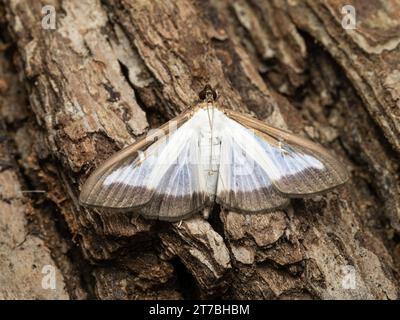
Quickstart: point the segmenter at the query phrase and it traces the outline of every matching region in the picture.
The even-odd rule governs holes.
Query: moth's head
[[[217,98],[217,94],[215,90],[208,84],[206,84],[204,88],[199,94],[200,101],[201,100],[207,102],[212,102],[216,100]]]

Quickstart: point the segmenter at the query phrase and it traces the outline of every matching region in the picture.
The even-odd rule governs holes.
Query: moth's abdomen
[[[200,137],[200,160],[201,174],[203,175],[206,187],[206,190],[209,196],[211,201],[214,201],[215,197],[218,179],[220,158],[221,140],[219,136],[214,133],[212,135],[210,130],[202,130]]]

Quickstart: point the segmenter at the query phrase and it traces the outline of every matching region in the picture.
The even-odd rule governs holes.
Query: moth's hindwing
[[[220,131],[221,133],[221,154],[219,171],[219,175],[216,200],[223,206],[230,209],[243,212],[262,212],[275,210],[285,206],[289,203],[289,199],[275,189],[268,174],[268,170],[264,164],[263,158],[267,156],[260,146],[254,134],[249,130],[237,122],[227,117],[222,114],[224,118],[224,124]]]

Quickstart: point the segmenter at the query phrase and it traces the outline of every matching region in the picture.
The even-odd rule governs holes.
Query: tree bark
[[[0,89],[1,119],[9,146],[4,153],[16,163],[11,169],[1,166],[1,217],[27,211],[17,206],[6,209],[15,200],[3,190],[20,186],[46,193],[24,193],[24,201],[31,203],[34,217],[19,215],[23,222],[41,238],[51,254],[52,262],[64,277],[57,282],[64,294],[56,297],[114,299],[230,298],[237,299],[397,299],[399,295],[400,215],[399,155],[400,151],[400,95],[399,2],[388,7],[383,0],[368,5],[360,1],[241,0],[211,1],[182,0],[170,1],[133,0],[35,1],[0,1],[1,49]],[[78,205],[79,189],[92,170],[113,153],[170,119],[195,101],[205,82],[218,89],[221,103],[228,108],[249,112],[268,123],[311,138],[335,152],[351,173],[351,181],[326,195],[292,201],[289,209],[266,214],[240,214],[216,207],[208,221],[197,215],[178,224],[144,220],[131,215],[84,209]],[[341,7],[351,3],[356,9],[357,26],[355,30],[343,30]],[[51,4],[56,10],[56,29],[44,29],[42,7]],[[0,296],[7,296],[7,286],[0,286]],[[33,290],[31,298],[43,297]],[[0,217],[0,228],[8,222]],[[14,279],[3,280],[11,287]],[[38,277],[27,271],[25,277]],[[25,243],[32,248],[36,243]],[[2,270],[10,267],[0,264]]]

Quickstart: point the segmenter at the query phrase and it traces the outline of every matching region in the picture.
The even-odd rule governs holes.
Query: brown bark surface
[[[140,299],[189,298],[279,299],[309,298],[314,299],[399,299],[400,219],[400,190],[399,167],[400,139],[400,2],[367,1],[247,0],[208,1],[96,0],[70,1],[2,0],[0,4],[0,116],[2,127],[0,174],[0,230],[16,240],[0,247],[0,254],[8,262],[0,263],[0,297],[18,298],[22,293],[10,293],[16,278],[4,275],[14,272],[8,260],[24,261],[28,266],[18,271],[26,281],[30,298],[50,298],[36,287],[38,274],[28,268],[31,260],[19,256],[14,249],[26,233],[32,236],[24,245],[40,271],[44,264],[54,264],[60,274],[56,298]],[[174,116],[194,102],[206,82],[218,89],[221,101],[228,108],[246,111],[268,123],[308,137],[330,149],[343,161],[351,174],[349,183],[323,196],[294,200],[287,210],[264,214],[246,215],[215,208],[208,222],[198,215],[179,224],[150,221],[127,214],[116,214],[85,209],[78,205],[79,189],[92,170],[113,153]],[[341,7],[350,3],[356,8],[357,29],[343,30]],[[51,4],[56,8],[56,30],[42,29],[42,6]],[[350,269],[356,277],[356,288],[350,289],[343,284]],[[42,193],[13,194],[21,189],[46,191]],[[36,251],[37,237],[44,248]]]

